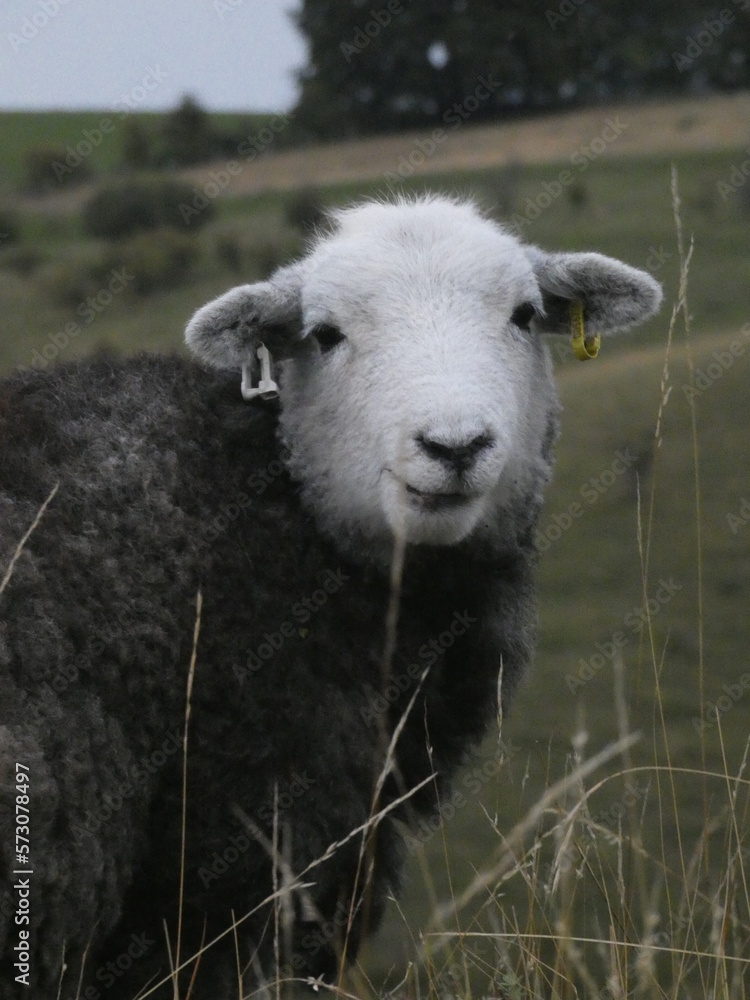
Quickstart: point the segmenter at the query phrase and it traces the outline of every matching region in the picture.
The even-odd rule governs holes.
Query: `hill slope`
[[[608,156],[674,155],[698,151],[734,149],[750,143],[750,91],[735,94],[641,104],[596,107],[535,119],[489,125],[472,125],[470,116],[459,128],[450,123],[442,125],[443,138],[433,139],[434,131],[385,136],[277,152],[270,145],[268,153],[255,159],[233,179],[230,189],[236,195],[268,191],[381,179],[388,173],[409,172],[420,175],[521,165],[568,161],[577,151],[596,160],[600,152],[600,141],[609,121],[617,123],[615,141],[604,139]],[[204,168],[188,173],[195,184],[205,183],[211,172]]]

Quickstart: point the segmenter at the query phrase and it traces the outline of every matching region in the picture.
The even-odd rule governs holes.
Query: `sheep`
[[[549,253],[523,243],[468,202],[429,195],[411,200],[364,202],[334,213],[305,256],[258,283],[236,287],[197,311],[185,329],[191,358],[143,354],[118,362],[102,357],[9,377],[0,388],[0,565],[11,565],[0,599],[0,989],[1,997],[132,997],[147,983],[162,983],[179,957],[184,992],[202,945],[192,997],[236,996],[239,961],[246,990],[275,976],[275,947],[289,977],[330,977],[380,923],[387,894],[398,889],[404,851],[400,825],[435,812],[453,774],[498,712],[498,675],[504,712],[532,656],[535,638],[535,532],[553,459],[559,408],[545,335],[568,333],[570,303],[581,303],[588,331],[608,334],[642,322],[660,306],[661,286],[646,273],[596,253]],[[17,796],[20,819],[29,818],[28,852],[16,837]],[[165,982],[150,996],[173,996]],[[193,690],[186,725],[188,676]]]

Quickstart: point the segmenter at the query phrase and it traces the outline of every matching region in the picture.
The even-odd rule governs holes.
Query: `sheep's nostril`
[[[440,461],[458,471],[464,471],[473,463],[480,453],[494,444],[494,436],[488,432],[484,432],[467,440],[450,442],[437,440],[423,433],[417,435],[416,440],[420,447],[430,458]]]

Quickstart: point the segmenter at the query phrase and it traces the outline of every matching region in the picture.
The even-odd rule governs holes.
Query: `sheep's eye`
[[[320,324],[312,329],[311,334],[318,342],[322,352],[326,353],[334,348],[346,338],[337,327],[330,324]]]
[[[529,330],[530,324],[537,311],[535,306],[530,302],[524,302],[517,306],[513,312],[510,318],[511,323],[523,330]]]

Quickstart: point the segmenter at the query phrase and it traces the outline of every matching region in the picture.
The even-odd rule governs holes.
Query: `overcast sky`
[[[105,109],[128,97],[142,110],[172,108],[185,92],[194,95],[202,105],[213,110],[274,111],[290,108],[295,100],[294,71],[305,64],[305,45],[287,13],[298,5],[296,0],[0,0],[0,110],[58,108]]]

